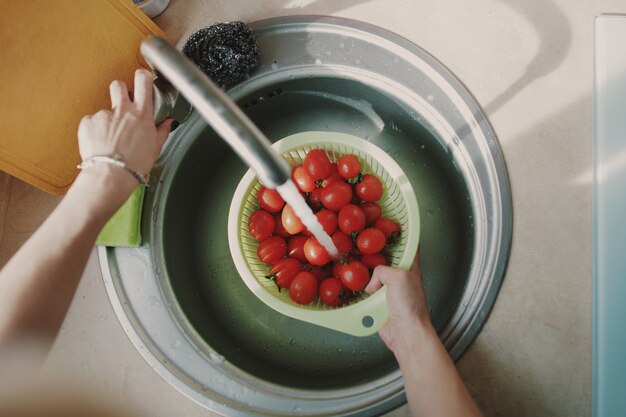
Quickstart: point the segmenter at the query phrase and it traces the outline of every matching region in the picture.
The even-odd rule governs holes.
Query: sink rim
[[[474,280],[475,291],[481,294],[480,302],[471,312],[475,313],[462,332],[454,332],[456,326],[468,313],[467,308],[455,315],[455,323],[450,323],[440,334],[454,359],[458,358],[474,339],[484,324],[493,305],[501,284],[510,250],[512,225],[510,189],[502,155],[492,129],[477,103],[459,81],[442,65],[426,52],[409,41],[383,29],[349,19],[298,16],[269,19],[250,25],[259,32],[283,25],[292,31],[300,25],[323,25],[325,30],[336,26],[367,37],[382,38],[413,53],[423,61],[435,66],[454,90],[458,100],[467,106],[476,122],[471,128],[480,130],[490,153],[494,178],[489,178],[490,183],[495,180],[495,190],[499,191],[502,205],[499,219],[492,220],[501,224],[501,233],[496,233],[500,238],[493,243],[499,249],[489,268],[498,277],[489,281]],[[180,391],[202,405],[219,412],[246,415],[240,404],[220,395],[214,395],[215,399],[206,398],[207,391],[191,387],[197,383],[173,369],[174,365],[163,361],[166,357],[153,342],[153,338],[142,329],[137,329],[135,325],[141,325],[128,301],[117,261],[118,256],[127,250],[99,248],[99,257],[106,287],[117,316],[130,339],[142,355],[158,373]],[[146,207],[159,207],[147,220],[146,242],[157,242],[153,250],[145,244],[135,251],[145,257],[147,251],[151,262],[149,272],[155,272],[154,265],[163,270],[162,260],[152,258],[158,247],[159,238],[156,230],[163,212],[163,200],[160,195],[166,194],[166,188],[171,181],[164,184],[158,183],[155,192],[147,197]],[[388,376],[386,384],[391,388],[380,394],[384,399],[383,403],[375,403],[379,399],[369,388],[364,391],[369,400],[359,403],[368,407],[368,412],[387,410],[405,402],[399,369]],[[178,308],[171,289],[163,288],[163,284],[167,285],[167,278],[157,272],[153,276],[164,305],[167,315]],[[245,92],[245,86],[257,81],[271,84],[273,77],[294,75],[287,70],[283,69],[273,74],[269,71],[262,72],[228,92],[235,97]],[[177,165],[172,163],[181,152],[176,152],[182,145],[180,139],[176,146],[170,145],[166,148],[159,164],[170,163],[155,170],[161,180],[167,179],[168,171]],[[294,390],[284,391],[281,387],[265,382],[261,388],[275,388],[275,395],[287,395],[300,401],[320,396],[305,390]],[[196,137],[192,131],[203,128],[203,123],[195,114],[192,119],[177,131],[176,136]],[[201,339],[190,325],[180,332],[187,340],[197,345],[197,339]],[[335,390],[335,399],[356,394],[353,390]],[[215,359],[209,345],[203,341],[208,349],[202,356],[209,363]],[[343,408],[341,412],[346,415],[363,411]],[[236,372],[228,374],[236,380],[243,376]],[[216,368],[228,367],[228,362],[216,364]],[[470,300],[474,294],[464,294],[463,299]],[[318,65],[307,65],[309,71]],[[329,392],[323,391],[324,398],[328,398]],[[250,384],[249,378],[243,383]],[[483,253],[489,248],[482,248]]]

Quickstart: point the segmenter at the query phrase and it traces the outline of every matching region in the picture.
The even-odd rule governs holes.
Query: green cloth
[[[116,247],[139,247],[141,243],[141,218],[145,189],[145,185],[139,185],[133,192],[128,199],[109,220],[100,233],[96,242],[97,245]]]

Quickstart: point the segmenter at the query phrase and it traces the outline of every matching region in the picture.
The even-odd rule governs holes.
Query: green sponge
[[[140,230],[141,224],[141,218],[145,189],[145,185],[139,185],[132,193],[128,199],[109,220],[100,233],[95,244],[100,245],[114,247],[139,247],[141,243],[141,234]]]

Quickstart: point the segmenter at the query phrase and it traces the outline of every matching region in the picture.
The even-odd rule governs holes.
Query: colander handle
[[[320,316],[307,320],[316,324],[356,336],[363,337],[371,335],[377,332],[386,323],[388,316],[388,310],[386,300],[386,294],[387,290],[384,285],[382,288],[368,298],[353,305],[336,311],[342,312],[339,316],[334,315],[328,317]]]

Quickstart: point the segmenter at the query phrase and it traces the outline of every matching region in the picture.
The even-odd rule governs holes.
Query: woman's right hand
[[[374,271],[371,279],[364,291],[370,294],[380,289],[384,284],[387,288],[387,303],[389,311],[389,316],[388,320],[379,332],[382,339],[390,350],[397,354],[403,343],[409,343],[412,338],[426,330],[432,330],[423,287],[422,275],[420,270],[419,255],[419,250],[412,266],[408,271],[386,266],[378,266]]]

